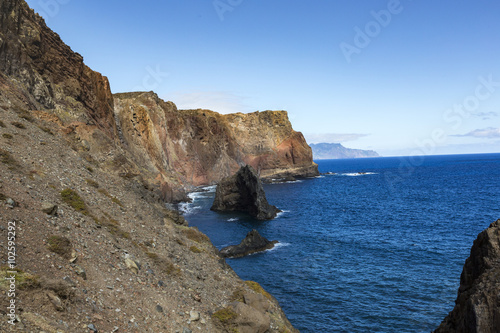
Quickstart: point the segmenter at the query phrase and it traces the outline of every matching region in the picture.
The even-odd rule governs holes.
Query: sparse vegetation
[[[266,291],[265,291],[259,283],[252,281],[245,281],[245,284],[251,288],[254,291],[261,294],[270,300],[272,300],[273,299],[271,295]]]
[[[123,207],[123,205],[120,200],[110,194],[109,193],[106,189],[102,189],[102,188],[98,190],[98,191],[106,196],[111,199],[112,203],[113,202],[121,207]]]
[[[187,238],[198,243],[209,243],[210,239],[206,235],[199,231],[196,227],[182,229]]]
[[[19,122],[12,122],[12,125],[20,129],[26,129],[25,125]]]
[[[25,111],[20,114],[19,113],[19,117],[25,120],[30,122],[34,122],[34,118],[27,112]]]
[[[48,248],[50,251],[55,253],[69,260],[71,256],[72,248],[71,242],[68,238],[61,236],[54,235],[49,237],[47,242],[48,244]]]
[[[3,193],[0,193],[0,201],[5,201],[7,198]]]
[[[129,232],[127,232],[120,228],[119,223],[117,220],[113,219],[106,214],[109,218],[103,218],[100,220],[94,217],[93,217],[95,222],[99,225],[106,228],[109,232],[111,234],[118,237],[125,239],[130,239],[131,237]]]
[[[168,275],[180,275],[181,272],[179,268],[174,265],[170,260],[159,256],[154,257],[156,258],[152,258],[155,263],[161,271]]]
[[[193,253],[202,253],[203,251],[197,247],[195,246],[191,246],[190,249]]]
[[[90,172],[93,173],[94,171],[92,167],[88,166],[84,167]]]
[[[40,288],[41,284],[39,276],[35,275],[25,272],[19,268],[11,269],[7,266],[3,266],[0,270],[0,289],[4,290],[8,289],[10,282],[4,278],[11,277],[11,274],[6,272],[16,272],[15,277],[16,287],[20,290],[30,290]]]
[[[7,139],[11,139],[14,137],[10,134],[8,133],[4,133],[3,132],[2,137]]]
[[[230,322],[233,319],[237,317],[237,313],[232,310],[233,309],[228,308],[224,308],[220,310],[219,310],[212,315],[212,318],[219,320],[222,324],[226,324]]]
[[[6,126],[4,122],[0,120],[0,127],[1,127],[5,128]]]
[[[19,166],[17,162],[8,151],[4,150],[0,148],[0,162],[9,166],[9,170],[10,168],[12,170]]]
[[[40,129],[44,132],[48,134],[53,136],[54,134],[50,128],[43,126],[39,126]]]
[[[86,179],[86,183],[91,186],[95,188],[99,188],[99,183],[91,179]]]
[[[90,215],[90,213],[87,207],[87,206],[83,200],[77,192],[71,189],[68,188],[60,192],[63,201],[77,211],[85,215]]]

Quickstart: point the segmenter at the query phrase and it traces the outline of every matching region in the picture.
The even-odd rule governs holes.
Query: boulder
[[[253,217],[259,220],[266,220],[273,219],[280,210],[269,204],[266,198],[262,183],[253,167],[247,165],[242,167],[235,175],[222,179],[217,186],[215,198],[211,210],[223,212],[234,211],[246,212]]]
[[[459,332],[471,332],[490,333],[499,332],[500,324],[500,245],[500,219],[493,223],[485,230],[480,233],[474,242],[469,256],[464,265],[460,280],[460,285],[454,308],[434,332],[438,333]]]
[[[242,242],[238,245],[232,245],[224,248],[220,250],[220,254],[226,258],[233,258],[242,257],[250,254],[267,250],[273,248],[278,241],[270,241],[260,235],[256,229],[250,231]]]

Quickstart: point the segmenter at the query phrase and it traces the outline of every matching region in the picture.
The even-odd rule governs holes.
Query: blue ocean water
[[[240,214],[222,214],[209,211],[214,195],[214,186],[205,192],[191,194],[195,202],[183,206],[187,221],[207,234],[218,248],[239,243],[253,227],[268,239],[280,241],[280,245],[273,250],[239,259],[229,259],[229,263],[242,279],[257,281],[277,298],[293,325],[302,332],[428,332],[436,328],[453,307],[459,283],[460,273],[473,241],[483,229],[500,217],[500,154],[486,154],[395,158],[378,158],[318,161],[320,173],[335,173],[291,183],[265,185],[268,201],[284,211],[279,217],[271,221],[259,222]]]

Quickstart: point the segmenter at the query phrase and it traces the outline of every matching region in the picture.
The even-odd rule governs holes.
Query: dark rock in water
[[[257,230],[254,229],[248,233],[244,240],[238,245],[232,245],[224,248],[220,250],[220,254],[224,257],[229,258],[233,258],[242,257],[250,254],[267,250],[273,248],[278,241],[270,241],[260,235]]]
[[[473,332],[488,333],[499,332],[500,326],[500,226],[500,219],[493,223],[485,230],[480,233],[474,242],[469,257],[466,261],[460,279],[460,285],[454,309],[443,321],[439,327],[434,331],[435,333],[456,332]]]
[[[266,220],[273,219],[280,210],[269,204],[266,198],[262,183],[253,167],[248,165],[243,167],[233,176],[222,179],[217,186],[215,198],[211,210],[218,211],[238,211],[245,212],[260,220]]]

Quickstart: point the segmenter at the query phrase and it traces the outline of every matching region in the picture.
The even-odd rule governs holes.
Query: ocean
[[[295,182],[265,185],[267,200],[284,211],[275,220],[260,222],[238,213],[216,213],[209,210],[213,200],[215,187],[207,187],[204,192],[192,193],[193,202],[181,207],[191,226],[195,226],[208,235],[217,248],[239,243],[251,229],[256,229],[267,239],[280,241],[279,245],[272,250],[242,258],[226,260],[242,279],[256,281],[276,297],[293,325],[302,332],[428,332],[436,328],[453,307],[463,266],[476,235],[500,217],[500,154],[478,154],[417,157],[397,157],[317,161],[322,176],[310,179],[302,179]]]

